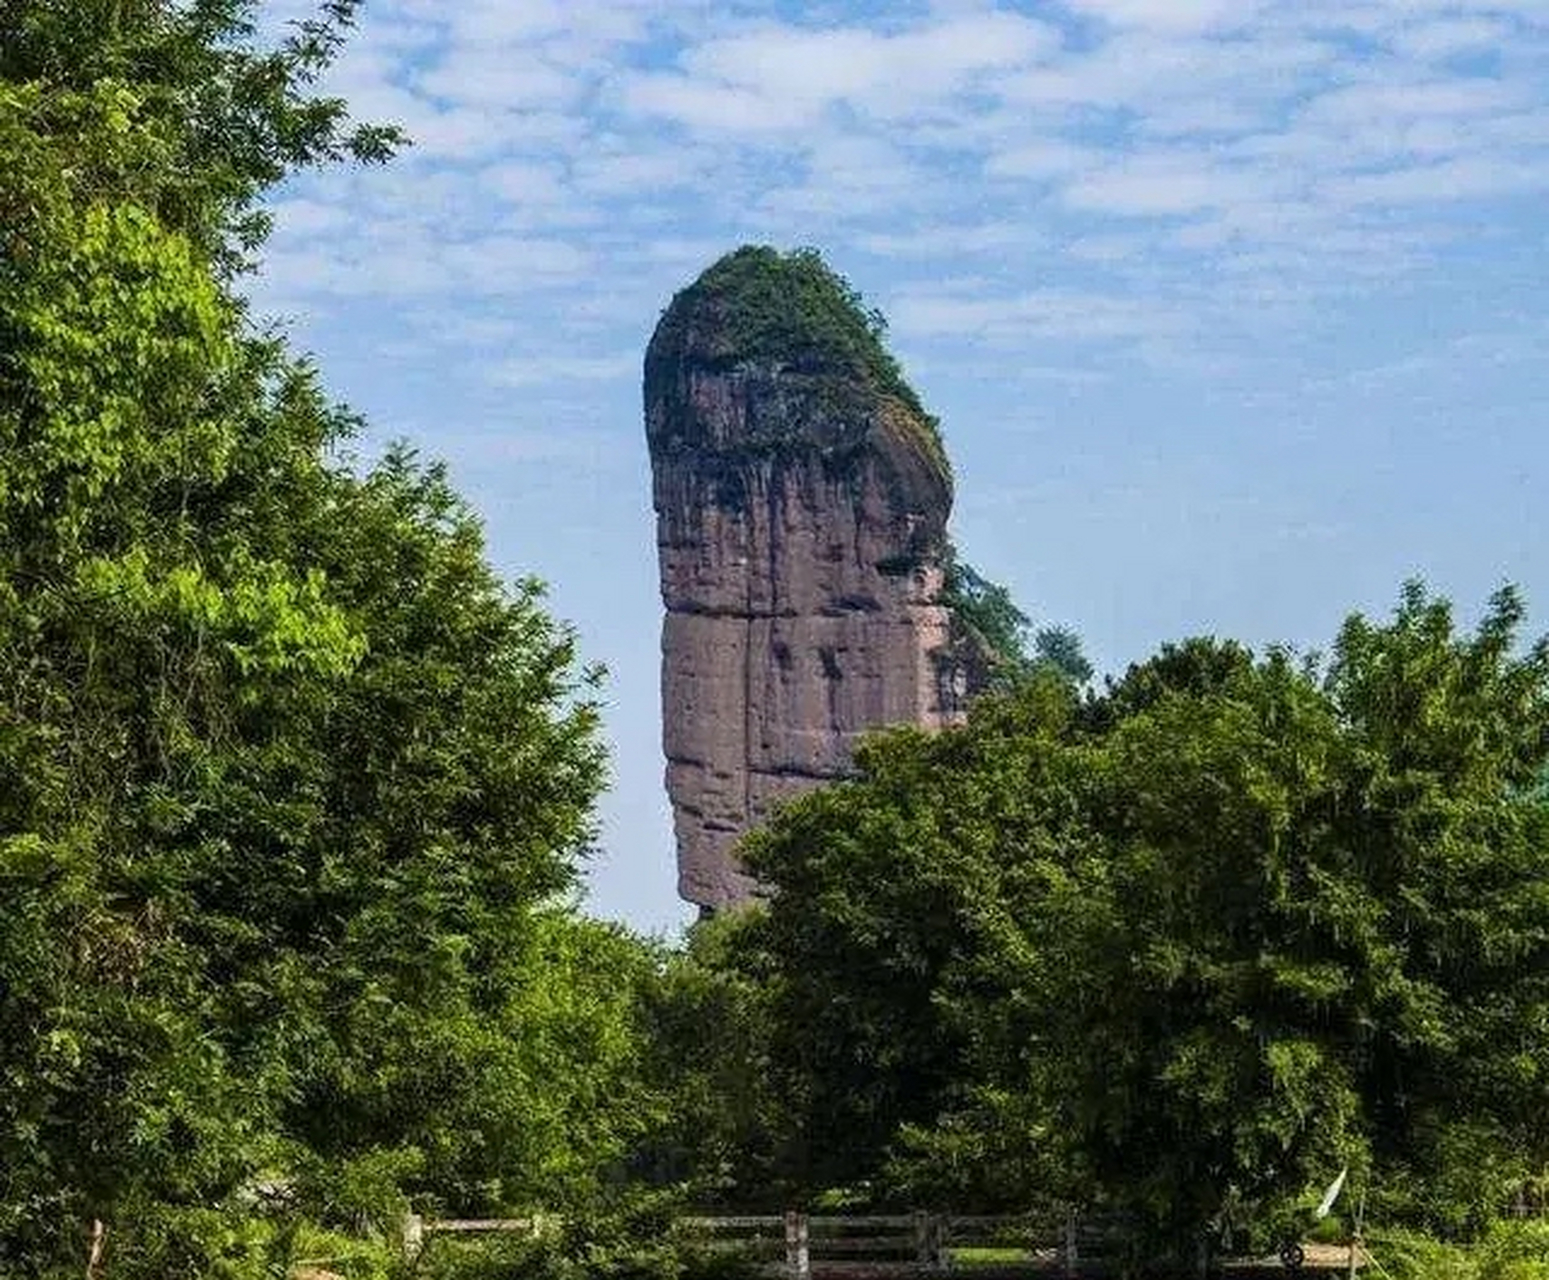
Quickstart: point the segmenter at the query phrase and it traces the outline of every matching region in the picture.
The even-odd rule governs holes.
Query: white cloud
[[[1510,25],[1498,19],[1486,17],[1446,18],[1423,22],[1399,31],[1391,41],[1397,51],[1423,61],[1437,61],[1473,53],[1491,53],[1498,49],[1512,34]]]
[[[769,24],[694,46],[680,59],[681,71],[635,76],[625,86],[626,101],[637,110],[675,120],[693,128],[718,131],[779,130],[811,125],[836,103],[884,120],[903,120],[940,111],[943,100],[974,86],[979,76],[1023,65],[1054,48],[1057,37],[1043,24],[1008,12],[981,12],[949,18],[916,31],[889,33],[851,26],[825,29]]]
[[[310,237],[323,233],[338,231],[351,226],[351,220],[347,211],[338,204],[331,204],[312,199],[295,198],[272,203],[269,208],[278,235],[290,237]]]
[[[1024,224],[1008,221],[972,224],[950,224],[935,226],[923,231],[877,232],[859,235],[857,245],[871,254],[897,258],[945,259],[954,255],[1003,253],[1009,250],[1026,249],[1042,242]]]
[[[331,296],[544,301],[555,326],[581,327],[599,340],[648,327],[656,308],[700,264],[744,239],[823,244],[843,267],[847,254],[937,267],[945,276],[990,261],[1001,273],[980,298],[942,289],[906,294],[899,328],[1004,343],[1016,335],[1163,350],[1165,335],[1230,334],[1233,314],[1251,307],[1256,318],[1383,283],[1451,250],[1459,203],[1504,200],[1549,184],[1549,4],[1536,0],[1070,0],[1029,14],[1006,0],[945,0],[867,20],[840,1],[781,22],[773,0],[597,0],[582,7],[564,0],[381,0],[366,10],[362,35],[327,87],[349,96],[361,118],[399,120],[420,144],[389,170],[295,191],[279,209],[276,296],[318,302]]]
[[[991,154],[985,166],[985,171],[993,177],[1044,178],[1066,174],[1074,170],[1092,165],[1103,153],[1087,147],[1078,146],[1053,137]]]
[[[935,203],[942,195],[939,182],[900,148],[882,138],[825,136],[810,147],[802,158],[803,176],[799,183],[773,190],[762,204],[764,209],[778,213],[808,216],[821,214],[837,218],[875,218],[878,210],[886,210],[891,217],[904,208],[917,208]]]
[[[561,175],[552,164],[513,159],[499,162],[486,167],[479,173],[479,183],[503,200],[524,205],[558,206],[567,203],[570,198],[570,192]]]
[[[1115,263],[1133,259],[1145,251],[1149,243],[1146,236],[1131,233],[1081,236],[1067,242],[1064,247],[1065,254],[1074,259],[1096,263]]]
[[[1228,168],[1212,165],[1208,158],[1195,155],[1161,154],[1135,156],[1117,165],[1094,171],[1074,180],[1064,188],[1063,199],[1074,207],[1121,215],[1143,217],[1188,214],[1202,210],[1228,207],[1244,201],[1260,199],[1274,190],[1274,180],[1264,169]]]
[[[1033,290],[1009,297],[986,296],[979,288],[906,292],[896,299],[892,325],[899,333],[918,338],[944,336],[975,339],[998,344],[1036,339],[1067,341],[1158,339],[1174,337],[1190,328],[1187,319],[1166,306],[1130,297],[1078,291]]]
[[[1530,95],[1527,86],[1503,83],[1492,78],[1470,77],[1466,78],[1389,83],[1377,81],[1331,90],[1319,96],[1307,109],[1304,116],[1311,121],[1366,125],[1374,121],[1429,119],[1471,120],[1519,108]]]
[[[626,84],[624,94],[627,108],[643,114],[662,117],[701,131],[738,134],[786,131],[809,125],[819,117],[824,104],[817,99],[771,98],[744,87],[697,81],[681,75],[663,73],[638,76]]]
[[[957,88],[968,78],[986,71],[1018,66],[1049,49],[1056,39],[1050,30],[1033,20],[1009,13],[988,12],[955,17],[912,32],[885,34],[862,28],[814,29],[771,26],[703,45],[684,60],[687,73],[751,89],[762,94],[828,102],[843,99],[863,105],[876,95],[890,101],[900,96],[930,97]]]
[[[1323,192],[1334,202],[1351,205],[1408,206],[1509,195],[1549,187],[1549,168],[1539,165],[1511,163],[1493,159],[1460,157],[1434,164],[1352,175],[1324,183]]]
[[[563,108],[580,89],[574,77],[529,55],[525,57],[497,46],[456,47],[435,65],[414,77],[415,88],[431,97],[467,105],[484,105],[501,112],[516,109]]]
[[[658,152],[604,151],[577,157],[574,166],[574,182],[577,187],[595,195],[626,196],[645,191],[660,191],[701,184],[709,177],[712,158],[684,150]]]
[[[1247,25],[1252,21],[1260,5],[1253,0],[1073,0],[1071,8],[1084,16],[1117,26],[1171,32],[1180,31],[1191,32]]]
[[[629,350],[596,356],[579,356],[572,354],[512,357],[500,362],[487,372],[487,378],[497,385],[508,387],[523,387],[550,383],[582,381],[609,381],[638,375],[642,358],[640,351]]]

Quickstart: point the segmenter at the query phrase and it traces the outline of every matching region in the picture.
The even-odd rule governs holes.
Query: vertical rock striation
[[[959,715],[969,677],[953,649],[950,612],[937,602],[952,490],[950,474],[936,430],[878,341],[879,323],[815,254],[744,248],[721,260],[673,300],[648,346],[644,374],[645,418],[653,472],[661,584],[666,613],[662,637],[664,745],[677,840],[680,896],[711,911],[745,900],[755,889],[732,855],[735,842],[776,801],[847,772],[858,735],[885,724],[941,725]]]

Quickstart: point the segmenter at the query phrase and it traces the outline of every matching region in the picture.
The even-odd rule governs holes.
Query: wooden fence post
[[[88,1244],[88,1255],[86,1271],[86,1280],[96,1280],[104,1257],[107,1229],[101,1219],[93,1219]]]
[[[917,1265],[924,1267],[932,1265],[930,1230],[930,1216],[923,1210],[914,1210],[911,1215]]]
[[[424,1228],[423,1218],[417,1214],[410,1212],[405,1214],[401,1225],[403,1253],[406,1259],[410,1261],[417,1257],[423,1248]]]
[[[1062,1271],[1066,1277],[1072,1277],[1076,1274],[1079,1262],[1077,1238],[1078,1224],[1076,1211],[1072,1209],[1067,1213],[1064,1226],[1062,1246],[1060,1251]]]
[[[785,1216],[786,1260],[787,1273],[791,1280],[810,1280],[810,1259],[807,1215],[796,1210],[788,1210]]]

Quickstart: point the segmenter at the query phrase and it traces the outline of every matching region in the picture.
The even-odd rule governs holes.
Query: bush
[[[1370,1233],[1366,1246],[1378,1264],[1394,1280],[1480,1280],[1477,1261],[1464,1246],[1440,1241],[1416,1232],[1401,1230],[1387,1230]]]
[[[1479,1280],[1549,1280],[1549,1220],[1499,1222],[1493,1227],[1478,1250],[1480,1263]]]
[[[1389,1230],[1373,1232],[1367,1244],[1379,1266],[1394,1280],[1549,1280],[1549,1221],[1538,1220],[1522,1222],[1495,1222],[1481,1240],[1471,1244],[1442,1241],[1413,1231]]]
[[[558,1238],[540,1241],[494,1236],[465,1239],[434,1239],[404,1276],[418,1280],[752,1280],[758,1265],[747,1256],[710,1249],[701,1243],[678,1240],[665,1231],[653,1237]]]

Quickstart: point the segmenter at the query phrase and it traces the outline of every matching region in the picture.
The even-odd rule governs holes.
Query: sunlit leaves
[[[286,1269],[280,1216],[383,1213],[409,1190],[467,1205],[585,1194],[655,1113],[638,1068],[634,991],[653,974],[654,954],[625,937],[577,924],[563,905],[589,841],[603,764],[590,673],[532,582],[509,590],[488,567],[480,528],[439,471],[398,449],[363,476],[336,455],[355,421],[323,396],[316,373],[250,326],[226,279],[255,244],[254,199],[290,168],[349,152],[381,159],[391,134],[349,131],[341,102],[307,96],[356,6],[335,2],[273,52],[256,51],[240,0],[62,5],[39,0],[0,10],[0,1169],[0,1270],[77,1269],[82,1224],[108,1222],[116,1276],[269,1275]]]

